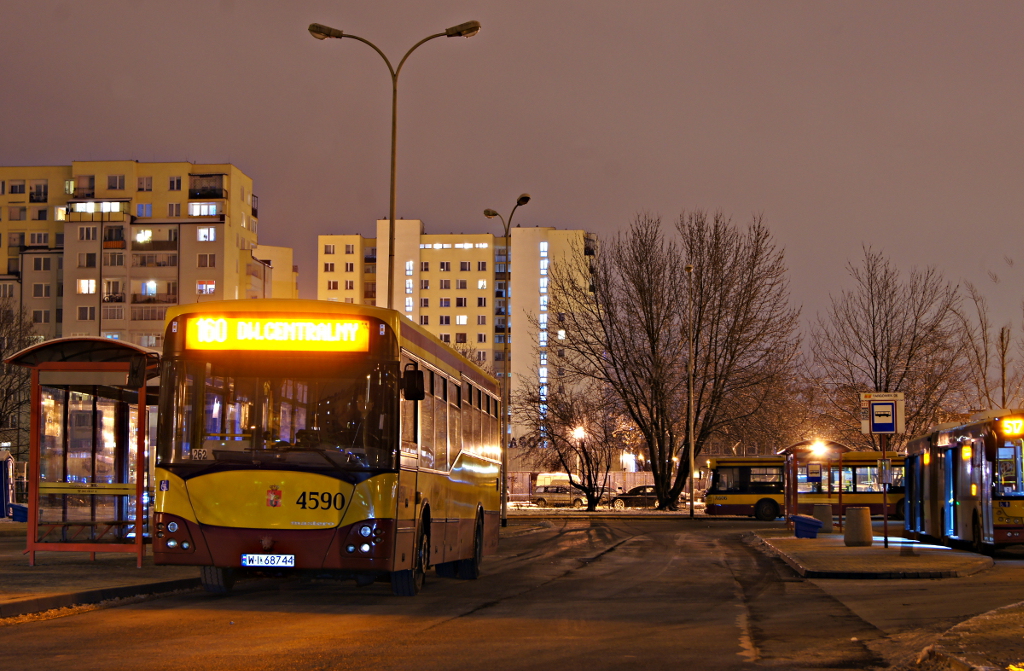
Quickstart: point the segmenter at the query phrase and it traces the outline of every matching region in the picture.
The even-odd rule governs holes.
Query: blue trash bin
[[[27,505],[13,503],[8,505],[9,513],[9,517],[11,517],[14,522],[19,522],[28,523],[28,509]]]
[[[818,532],[823,525],[823,522],[809,515],[791,515],[789,519],[794,523],[795,536],[798,538],[816,538]]]

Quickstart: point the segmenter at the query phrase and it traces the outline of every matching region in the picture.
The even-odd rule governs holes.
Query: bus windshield
[[[328,365],[265,365],[249,360],[245,366],[219,364],[211,361],[175,360],[166,364],[162,374],[163,402],[158,458],[160,464],[278,466],[297,468],[363,470],[395,469],[397,454],[397,362],[376,362],[346,367],[339,372]]]

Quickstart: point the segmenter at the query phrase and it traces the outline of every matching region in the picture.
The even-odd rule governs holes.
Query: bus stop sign
[[[861,428],[863,434],[893,434],[905,432],[904,419],[904,396],[902,392],[872,392],[860,394],[861,400]]]

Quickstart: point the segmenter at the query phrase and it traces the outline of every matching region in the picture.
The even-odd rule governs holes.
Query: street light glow
[[[576,427],[572,433],[572,437],[577,440],[582,440],[585,436],[585,430],[581,427]]]
[[[821,456],[827,452],[828,448],[826,444],[820,440],[816,440],[810,447],[811,452],[817,456]]]

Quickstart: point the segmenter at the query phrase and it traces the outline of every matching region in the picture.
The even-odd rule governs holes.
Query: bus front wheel
[[[397,596],[414,596],[421,591],[425,582],[425,573],[427,564],[429,560],[429,536],[423,529],[422,523],[417,542],[417,548],[414,554],[412,568],[391,572],[391,584],[393,593]]]
[[[211,566],[202,566],[200,569],[200,575],[201,583],[205,591],[210,593],[225,594],[230,592],[233,587],[235,579],[234,572],[231,568],[222,568]]]
[[[754,513],[755,519],[762,521],[771,521],[775,519],[779,516],[779,511],[777,503],[775,501],[768,499],[763,499],[756,504]]]

